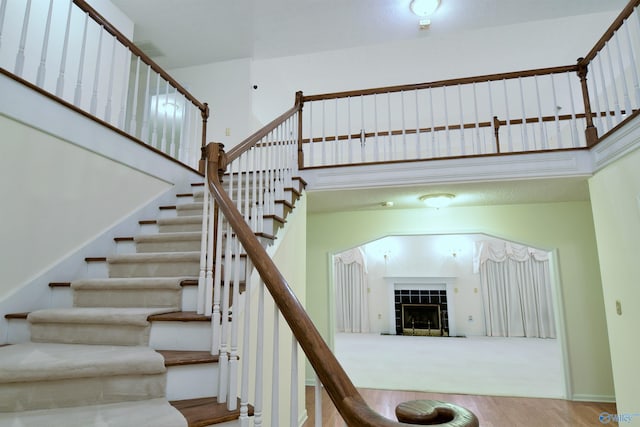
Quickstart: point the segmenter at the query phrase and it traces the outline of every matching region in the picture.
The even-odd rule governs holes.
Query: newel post
[[[228,164],[227,156],[224,150],[224,145],[221,143],[212,142],[202,148],[203,156],[208,163],[207,167],[210,178],[214,176],[212,175],[217,172],[219,181],[222,182],[222,176],[226,171]]]
[[[304,102],[302,90],[301,91],[296,92],[296,98],[295,102],[298,107],[298,133],[297,137],[298,141],[298,169],[302,169],[304,166],[303,141],[303,119],[302,114]]]
[[[200,173],[204,174],[205,170],[206,152],[206,142],[207,126],[207,122],[209,115],[210,111],[209,110],[208,103],[204,103],[204,109],[201,109],[202,124],[201,149],[201,158],[199,162],[198,169]]]
[[[581,86],[584,105],[586,124],[585,134],[586,138],[587,147],[592,147],[598,142],[598,136],[597,129],[593,123],[593,114],[591,110],[587,81],[588,63],[582,57],[577,59],[577,74],[580,79]]]

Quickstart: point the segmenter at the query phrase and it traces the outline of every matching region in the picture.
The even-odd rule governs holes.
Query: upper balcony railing
[[[16,77],[82,112],[191,167],[197,167],[201,154],[209,111],[207,105],[199,101],[136,46],[124,35],[83,0],[1,0],[0,5],[0,68],[5,74]]]
[[[639,1],[632,1],[591,51],[574,65],[398,86],[307,96],[303,96],[304,107],[299,129],[299,167],[304,168],[405,161],[585,148],[593,146],[604,135],[640,108],[640,82],[638,74],[640,55],[640,19],[637,9]]]

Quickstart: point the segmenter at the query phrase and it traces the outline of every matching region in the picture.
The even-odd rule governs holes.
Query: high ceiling
[[[620,12],[628,0],[444,0],[431,19],[432,23],[428,30],[418,30],[418,18],[409,11],[409,0],[124,0],[110,0],[135,22],[134,41],[157,51],[152,56],[160,65],[168,69],[242,58],[267,58],[354,47],[408,39],[438,36],[485,27],[498,26],[613,10]]]

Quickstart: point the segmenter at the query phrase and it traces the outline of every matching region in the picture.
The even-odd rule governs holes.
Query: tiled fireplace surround
[[[417,276],[405,277],[390,276],[384,278],[387,284],[389,307],[389,334],[396,334],[401,322],[401,303],[426,304],[441,304],[441,311],[446,310],[446,314],[443,313],[444,324],[443,326],[448,336],[456,336],[454,297],[454,289],[455,277],[419,277]]]

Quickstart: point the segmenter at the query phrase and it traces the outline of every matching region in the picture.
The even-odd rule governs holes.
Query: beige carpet
[[[564,398],[564,381],[560,348],[556,339],[477,337],[462,338],[416,337],[369,334],[340,334],[335,335],[335,354],[357,387],[369,388],[503,396],[514,396]]]

